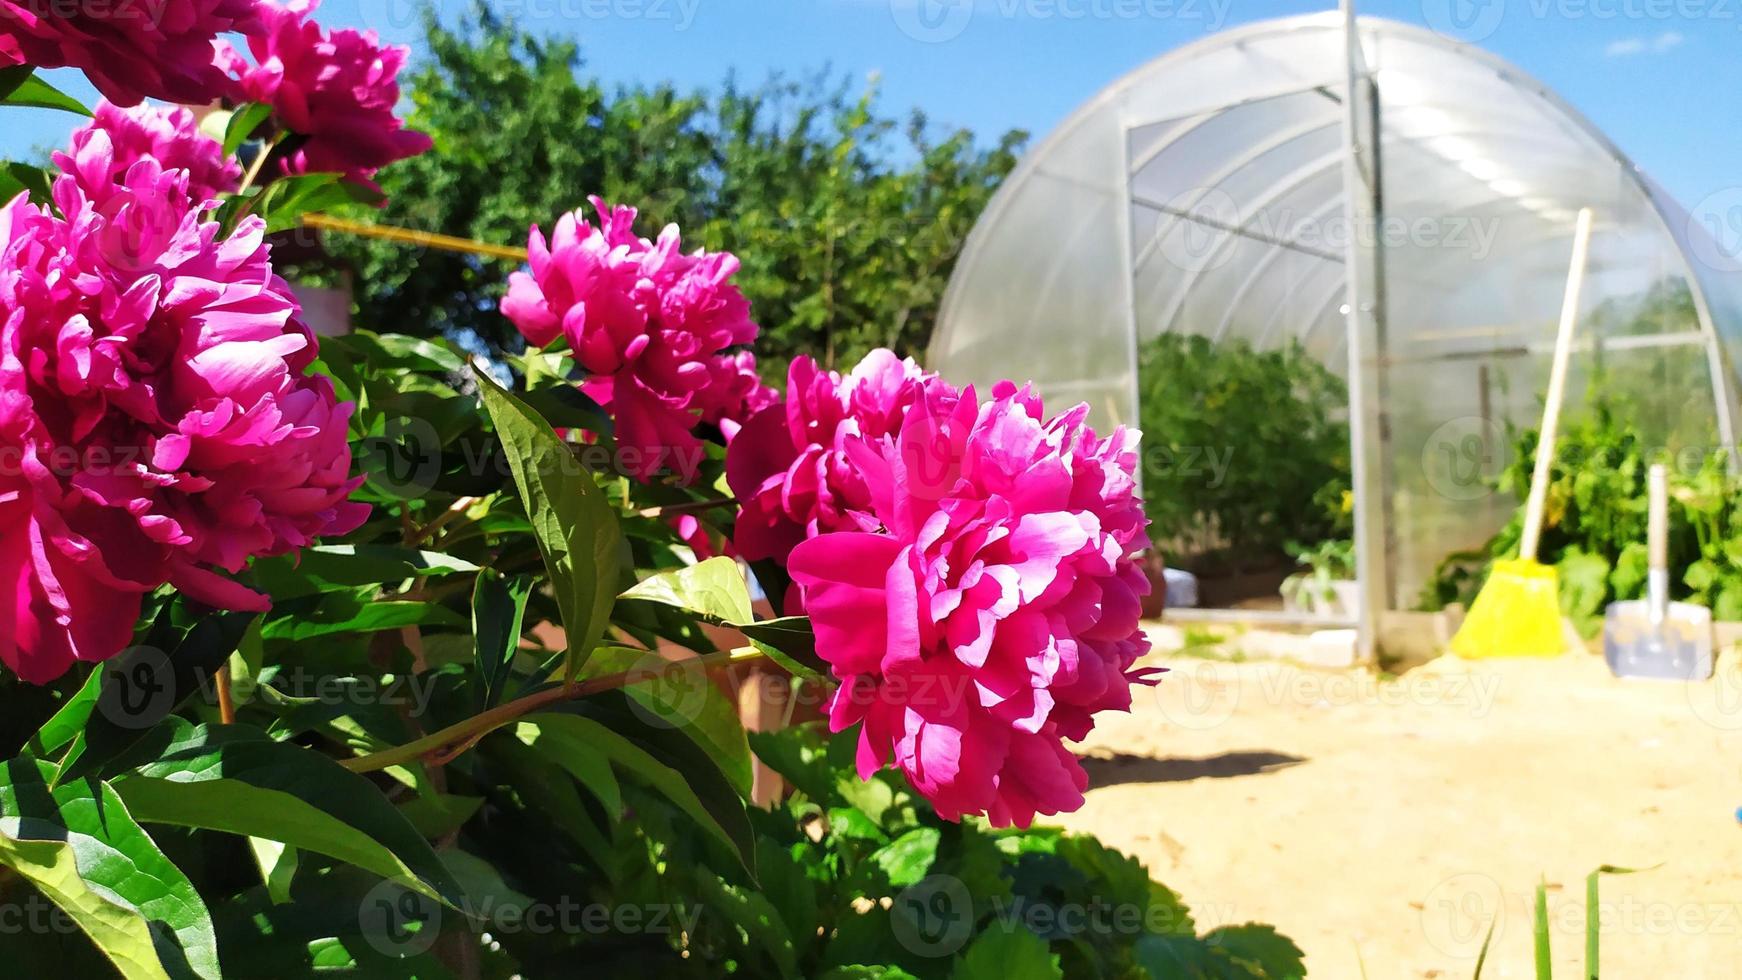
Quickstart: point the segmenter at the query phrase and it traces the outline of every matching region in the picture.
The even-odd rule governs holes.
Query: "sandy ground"
[[[1271,922],[1303,947],[1314,979],[1470,978],[1489,921],[1497,923],[1484,978],[1531,978],[1532,901],[1539,878],[1547,880],[1556,977],[1584,977],[1585,875],[1603,864],[1656,870],[1601,879],[1602,971],[1605,980],[1735,980],[1742,977],[1742,769],[1742,657],[1729,650],[1720,661],[1719,678],[1706,684],[1616,681],[1596,656],[1469,663],[1446,657],[1389,680],[1361,670],[1327,671],[1276,662],[1237,663],[1159,655],[1171,672],[1129,715],[1106,715],[1083,751],[1092,786],[1084,809],[1060,821],[1143,858],[1154,876],[1182,894],[1202,927],[1248,921]],[[1177,634],[1161,627],[1156,646],[1178,649]]]

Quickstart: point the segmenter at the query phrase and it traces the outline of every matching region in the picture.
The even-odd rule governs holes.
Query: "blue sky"
[[[991,134],[1019,126],[1039,136],[1111,80],[1157,55],[1222,27],[1333,6],[1324,0],[695,0],[494,0],[538,31],[572,34],[582,42],[589,69],[615,81],[668,79],[686,86],[712,86],[734,70],[744,81],[758,81],[773,70],[796,74],[825,65],[856,78],[879,75],[886,113],[922,107],[934,121]],[[1477,43],[1522,67],[1568,99],[1688,206],[1742,183],[1742,122],[1735,107],[1742,88],[1742,0],[1367,0],[1359,11],[1431,26],[1470,25]],[[319,15],[322,22],[375,28],[391,41],[417,43],[416,0],[327,0]],[[33,111],[7,113],[12,124],[0,136],[0,154],[14,158],[63,141],[70,117]],[[81,79],[58,71],[51,77],[77,95],[92,95]],[[444,12],[457,12],[470,0],[440,0]]]

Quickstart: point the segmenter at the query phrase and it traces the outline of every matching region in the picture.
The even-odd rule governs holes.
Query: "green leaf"
[[[484,707],[494,706],[500,697],[520,643],[526,603],[534,582],[525,576],[507,579],[492,570],[487,570],[476,578],[472,606],[475,658],[484,689]]]
[[[153,733],[156,725],[205,685],[236,648],[255,616],[248,613],[195,611],[171,602],[161,610],[141,643],[100,665],[96,703],[60,761],[54,783],[101,774],[109,764]],[[191,627],[179,622],[179,616],[195,617]]]
[[[93,710],[95,710],[102,681],[102,670],[94,670],[80,687],[33,736],[27,747],[32,755],[43,758],[71,743],[85,727]]]
[[[272,840],[353,864],[458,908],[460,891],[427,842],[366,778],[345,769],[325,754],[268,737],[265,733],[239,724],[217,727],[198,726],[177,733],[159,758],[116,780],[113,786],[140,821],[215,830]]]
[[[219,978],[220,970],[214,930],[205,905],[189,880],[164,856],[109,785],[90,779],[49,788],[50,765],[30,759],[13,759],[0,770],[0,863],[20,874],[71,917],[127,980],[173,978]]]
[[[392,584],[415,578],[476,573],[480,567],[462,559],[436,552],[386,545],[326,545],[302,550],[299,556],[284,556],[256,561],[253,570],[256,584],[276,599],[288,599],[369,585]]]
[[[807,617],[792,617],[755,621],[744,573],[733,559],[718,556],[693,565],[654,575],[636,584],[620,596],[621,601],[649,602],[689,611],[712,622],[739,630],[763,653],[797,677],[818,677],[828,674],[828,664],[816,655],[814,634]]]
[[[797,955],[792,935],[776,909],[763,894],[755,890],[731,884],[704,868],[700,868],[696,877],[702,904],[707,910],[722,915],[739,928],[769,954],[780,977],[798,977]]]
[[[60,110],[91,118],[92,112],[78,100],[60,91],[39,77],[29,73],[27,68],[27,76],[14,85],[0,100],[0,104]],[[9,80],[0,80],[0,89],[4,89]]]
[[[621,599],[655,602],[691,611],[716,622],[734,625],[751,621],[753,617],[749,592],[742,572],[735,560],[723,556],[708,559],[697,564],[653,575],[641,581],[622,594]]]
[[[1062,980],[1063,976],[1057,957],[1052,954],[1047,943],[1026,929],[995,925],[979,935],[968,947],[951,972],[951,980]]]
[[[0,100],[8,97],[27,80],[32,77],[35,69],[33,65],[25,64],[0,68]]]
[[[922,827],[907,832],[873,853],[870,858],[888,875],[891,884],[898,888],[904,888],[922,880],[936,859],[942,832],[936,827]]]
[[[539,728],[535,731],[516,730],[523,743],[539,750],[589,792],[600,802],[609,821],[619,819],[625,811],[621,789],[610,764],[612,757],[599,747],[577,740],[569,729],[561,725]]]
[[[312,612],[287,614],[265,622],[261,628],[264,639],[299,641],[345,633],[373,632],[398,629],[409,626],[462,626],[465,621],[452,611],[434,603],[410,601],[373,601],[351,594],[333,593]]]
[[[816,654],[814,633],[808,617],[795,616],[760,621],[734,624],[757,648],[798,678],[820,679],[828,677],[830,672],[829,664]]]
[[[458,374],[464,371],[465,365],[461,357],[441,343],[422,338],[396,334],[378,334],[365,330],[359,330],[342,336],[322,338],[322,348],[339,347],[379,371],[408,371],[437,374]]]
[[[52,179],[48,171],[43,168],[23,163],[13,163],[5,164],[5,177],[19,189],[27,190],[32,200],[40,205],[52,202]],[[14,190],[8,196],[8,199],[18,192]]]
[[[248,141],[260,124],[271,115],[271,105],[257,103],[247,103],[237,107],[233,110],[225,127],[222,142],[222,152],[225,157],[233,157],[242,144]]]
[[[1533,928],[1534,963],[1536,980],[1553,980],[1552,971],[1552,955],[1547,903],[1546,882],[1539,882],[1535,892]]]
[[[603,646],[596,649],[580,675],[583,679],[615,673],[642,672],[651,675],[622,689],[642,710],[640,714],[647,723],[681,730],[714,761],[739,794],[749,797],[753,775],[753,764],[746,734],[735,703],[693,659],[669,661],[657,653],[635,648]]]
[[[1226,951],[1235,961],[1249,965],[1257,970],[1257,974],[1269,980],[1302,980],[1305,976],[1304,953],[1292,940],[1278,933],[1274,927],[1261,924],[1245,924],[1237,926],[1219,928],[1205,935],[1203,941]]]
[[[748,870],[752,865],[754,845],[740,800],[736,800],[736,811],[717,805],[709,807],[691,785],[697,774],[673,768],[640,745],[595,719],[568,712],[551,712],[530,715],[517,726],[515,734],[522,741],[537,748],[547,739],[555,742],[550,748],[559,755],[587,750],[602,755],[616,767],[625,771],[664,796],[739,858]]]
[[[351,201],[350,193],[341,185],[342,175],[335,173],[304,173],[275,179],[262,194],[254,212],[265,219],[268,233],[299,227],[303,214],[321,211]]]
[[[571,382],[565,380],[555,384],[543,386],[527,392],[523,396],[524,403],[536,412],[554,427],[577,428],[608,439],[613,436],[613,423],[607,411]]]
[[[545,421],[503,389],[484,371],[475,371],[483,401],[495,425],[553,587],[567,638],[571,677],[606,630],[619,572],[621,533],[615,511],[589,472],[578,464],[570,450]]]
[[[1590,980],[1596,980],[1599,976],[1600,954],[1600,933],[1601,921],[1599,897],[1599,879],[1602,874],[1622,875],[1654,870],[1657,866],[1646,868],[1629,868],[1605,864],[1592,871],[1586,878],[1586,977]]]
[[[816,885],[790,851],[766,836],[758,836],[756,846],[756,872],[762,893],[776,909],[794,943],[796,955],[803,958],[817,941],[817,928],[821,914]]]

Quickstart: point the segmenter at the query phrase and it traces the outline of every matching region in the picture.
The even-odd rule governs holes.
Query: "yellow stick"
[[[475,254],[493,258],[518,262],[527,261],[526,249],[489,243],[459,237],[386,225],[368,224],[311,212],[302,217],[302,226],[468,254]]]

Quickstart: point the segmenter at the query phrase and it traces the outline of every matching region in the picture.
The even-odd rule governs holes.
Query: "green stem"
[[[262,144],[257,155],[248,168],[235,194],[239,196],[245,193],[254,183],[268,158],[284,137],[282,132],[268,141]]]
[[[340,765],[355,772],[369,772],[406,764],[434,755],[456,746],[469,746],[488,734],[526,715],[557,703],[621,688],[658,677],[658,672],[640,668],[595,678],[572,685],[561,685],[534,692],[402,745],[342,761]],[[688,667],[692,663],[704,670],[762,659],[766,654],[753,646],[702,655],[694,661],[674,661],[672,665]]]

